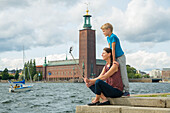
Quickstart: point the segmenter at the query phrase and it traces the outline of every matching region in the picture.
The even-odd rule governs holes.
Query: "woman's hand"
[[[86,83],[87,88],[88,87],[93,86],[89,83]]]
[[[84,78],[84,82],[87,83],[91,82],[90,81],[88,78]]]
[[[91,79],[85,78],[84,77],[84,81],[87,87],[89,87],[93,85],[91,82]]]

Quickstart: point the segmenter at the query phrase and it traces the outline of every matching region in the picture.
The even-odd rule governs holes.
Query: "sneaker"
[[[130,93],[128,92],[124,92],[122,96],[130,96]]]

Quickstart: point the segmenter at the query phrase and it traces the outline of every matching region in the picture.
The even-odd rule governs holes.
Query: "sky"
[[[119,37],[123,51],[125,52],[127,65],[128,64],[138,70],[148,72],[154,69],[170,68],[170,65],[170,0],[0,0],[0,70],[4,70],[5,68],[12,69],[19,69],[23,67],[23,46],[24,48],[24,61],[26,62],[31,59],[35,59],[37,65],[42,65],[44,62],[44,57],[47,56],[47,61],[60,60],[64,60],[67,54],[68,59],[72,59],[69,53],[69,47],[73,45],[73,54],[75,58],[79,58],[79,30],[83,29],[84,20],[83,15],[85,15],[87,7],[86,3],[88,3],[89,14],[92,15],[91,20],[92,29],[96,30],[96,55],[97,59],[102,59],[101,54],[104,47],[108,47],[107,42],[100,28],[104,23],[111,23],[113,26],[113,33]]]

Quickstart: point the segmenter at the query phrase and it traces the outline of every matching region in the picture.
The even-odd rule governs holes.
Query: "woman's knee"
[[[101,83],[103,81],[99,79],[98,78],[95,82],[96,85],[97,83],[97,85]]]

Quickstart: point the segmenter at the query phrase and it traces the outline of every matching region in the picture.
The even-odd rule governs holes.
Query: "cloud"
[[[5,10],[11,8],[11,7],[16,8],[24,7],[29,5],[28,0],[1,0],[0,3],[0,8],[1,10]]]
[[[111,9],[103,14],[103,16],[97,18],[97,23],[100,23],[100,27],[99,25],[96,27],[100,28],[101,24],[109,22],[112,23],[114,28],[114,32],[119,36],[121,40],[125,40],[131,42],[156,42],[154,43],[164,42],[170,40],[170,31],[169,33],[170,25],[170,21],[169,23],[170,17],[170,8],[163,8],[163,7],[156,4],[154,0],[131,0],[128,5],[126,10],[124,11],[122,11],[122,10],[112,6]]]
[[[10,69],[9,70],[15,69],[19,68],[17,69],[22,69],[23,67],[23,60],[21,59],[14,59],[10,58],[12,59],[8,58],[2,58],[1,60],[0,58],[1,66],[0,64],[0,69],[3,70],[6,68]]]
[[[0,66],[0,70],[4,70],[6,68],[10,69],[8,70],[17,69],[23,69],[23,59],[8,58],[3,58],[1,59],[0,60],[1,64]],[[54,54],[52,55],[48,55],[46,56],[47,62],[48,64],[48,61],[64,60],[66,59],[66,54]],[[44,59],[46,58],[42,57],[36,57],[38,58],[34,58],[36,62],[36,65],[43,65],[44,63]],[[67,55],[68,60],[69,59],[73,59],[72,58],[70,55]],[[26,62],[30,61],[30,59],[25,59],[25,63]]]
[[[1,1],[1,5],[3,10],[0,11],[0,27],[0,52],[9,51],[13,50],[18,51],[22,50],[22,46],[24,45],[26,49],[27,49],[39,46],[47,47],[47,46],[64,44],[67,42],[71,42],[78,43],[78,30],[82,28],[83,24],[83,14],[85,14],[85,0],[80,1],[76,0],[72,1],[65,0],[63,1],[49,0],[48,2],[44,0],[40,1],[28,0],[14,0],[12,1],[9,0],[5,1]],[[97,42],[101,44],[105,39],[100,28],[103,23],[109,22],[113,24],[114,28],[114,32],[118,35],[121,40],[125,40],[131,42],[164,42],[170,39],[170,31],[169,33],[170,25],[169,21],[170,19],[170,8],[164,8],[158,5],[152,0],[134,0],[130,1],[128,5],[126,10],[122,10],[115,7],[109,0],[106,2],[103,0],[99,1],[95,0],[90,2],[90,14],[92,14],[92,23],[93,29],[96,29]],[[102,9],[108,9],[106,10]]]
[[[170,60],[170,56],[168,56],[166,52],[160,52],[154,53],[143,51],[139,51],[134,53],[128,54],[126,56],[127,60],[127,64],[132,65],[130,66],[137,68],[135,69],[149,71],[153,69],[160,69],[170,67],[170,63],[169,65]]]
[[[41,46],[50,46],[56,44],[58,45],[67,43],[65,42],[68,41],[75,41],[76,37],[78,37],[77,30],[78,32],[78,27],[79,23],[83,21],[80,16],[82,12],[82,3],[78,3],[76,1],[74,2],[78,4],[70,4],[68,9],[68,3],[71,3],[69,2],[61,2],[59,1],[55,2],[54,0],[50,0],[50,2],[43,1],[39,2],[38,1],[32,2],[29,3],[29,6],[17,8],[13,6],[15,6],[16,2],[11,2],[4,4],[7,8],[9,6],[11,7],[6,10],[4,10],[0,11],[0,22],[1,20],[0,27],[1,25],[0,32],[0,52],[15,50],[22,50],[22,49],[23,44],[27,50],[28,49],[32,47]]]

